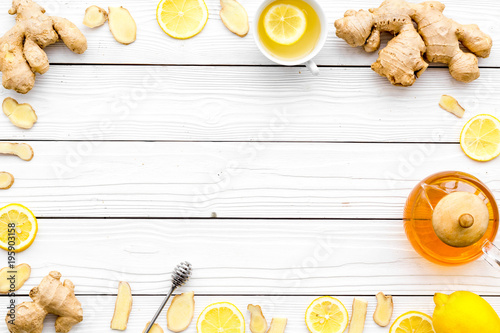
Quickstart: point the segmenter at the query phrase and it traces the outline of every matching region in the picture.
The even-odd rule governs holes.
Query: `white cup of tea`
[[[269,59],[278,64],[286,66],[294,66],[304,64],[310,71],[314,75],[319,75],[319,70],[313,59],[320,51],[323,47],[326,41],[328,29],[326,16],[324,11],[316,0],[266,0],[258,7],[252,27],[255,42],[260,51]],[[304,33],[297,42],[291,45],[283,45],[275,42],[267,33],[264,23],[265,16],[275,5],[289,5],[301,10],[305,15],[307,24]]]

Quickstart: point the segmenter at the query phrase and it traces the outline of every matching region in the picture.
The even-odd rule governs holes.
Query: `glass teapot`
[[[493,194],[483,183],[473,176],[462,172],[454,171],[436,173],[421,181],[412,191],[406,202],[404,213],[404,222],[406,234],[414,249],[421,255],[432,262],[444,265],[458,265],[468,263],[477,259],[482,256],[493,266],[500,267],[500,250],[493,244],[499,225],[499,214],[497,205]]]

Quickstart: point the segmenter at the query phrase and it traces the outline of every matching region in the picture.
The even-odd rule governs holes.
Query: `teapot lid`
[[[466,247],[472,245],[481,239],[487,231],[489,223],[489,214],[488,207],[482,199],[473,193],[467,192],[454,192],[447,195],[440,200],[434,209],[432,216],[432,224],[435,232],[439,239],[448,245],[455,247]]]

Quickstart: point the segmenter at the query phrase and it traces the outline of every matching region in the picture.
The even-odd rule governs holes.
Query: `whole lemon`
[[[436,306],[433,316],[433,325],[436,333],[471,333],[475,332],[486,333],[500,333],[500,318],[492,307],[481,297],[473,293],[465,291],[459,291],[448,295],[436,293],[434,299]]]

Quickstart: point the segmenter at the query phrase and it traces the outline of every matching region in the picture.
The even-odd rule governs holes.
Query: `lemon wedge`
[[[345,307],[338,299],[328,296],[324,296],[316,299],[310,304],[306,311],[305,320],[307,327],[311,333],[343,333],[348,324],[348,313]]]
[[[13,250],[10,246],[14,248],[13,252],[22,252],[31,246],[36,236],[38,229],[38,224],[35,216],[29,209],[19,204],[11,204],[0,209],[0,248],[9,251]]]
[[[410,311],[398,317],[391,327],[389,333],[435,333],[433,326],[431,317],[423,313],[414,311]]]
[[[294,5],[284,4],[278,4],[271,7],[265,15],[264,20],[264,27],[266,32],[270,39],[279,44],[286,45],[290,45],[296,43],[305,33],[307,25],[307,21],[304,12]]]
[[[208,19],[208,10],[204,0],[161,0],[158,5],[157,10],[157,19],[158,23],[164,32],[170,36],[177,39],[187,39],[196,35],[202,31],[206,24]]]
[[[492,115],[482,114],[474,117],[468,121],[462,130],[460,137],[460,145],[465,154],[472,159],[479,161],[488,161],[493,159],[500,155],[500,121]]]
[[[200,315],[197,322],[197,333],[245,333],[245,321],[242,314],[234,304],[227,302],[221,302],[212,304],[206,307]]]

